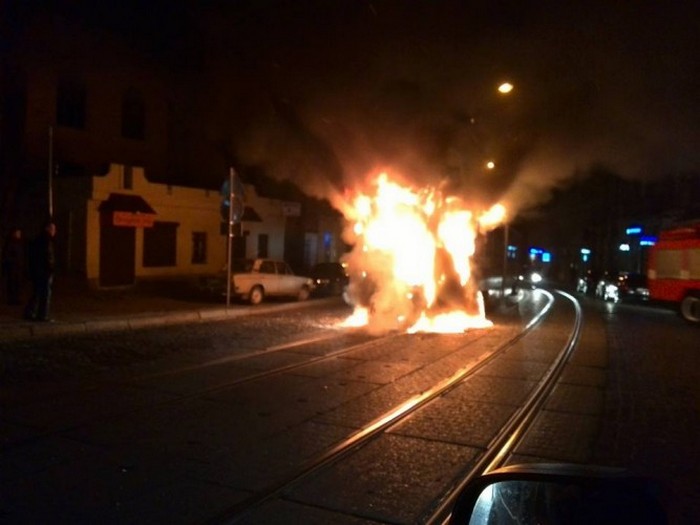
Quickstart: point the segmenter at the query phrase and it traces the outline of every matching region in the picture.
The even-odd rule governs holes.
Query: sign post
[[[222,199],[220,212],[222,220],[227,222],[227,294],[226,307],[228,311],[230,305],[231,287],[232,263],[232,255],[234,232],[233,227],[235,223],[240,223],[244,212],[244,201],[245,195],[242,182],[236,172],[234,167],[230,167],[229,172],[229,176],[223,182],[220,192]]]
[[[230,306],[231,290],[232,258],[233,230],[233,213],[234,191],[234,185],[235,171],[232,166],[229,171],[228,192],[228,218],[227,241],[227,285],[226,306],[227,312]]]
[[[503,266],[501,288],[501,299],[503,304],[505,304],[505,297],[506,285],[508,273],[508,256],[509,234],[509,228],[508,223],[506,220],[504,223],[504,238],[503,261]]]

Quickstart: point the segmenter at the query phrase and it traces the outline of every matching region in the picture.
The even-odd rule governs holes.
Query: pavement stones
[[[338,301],[337,297],[325,299],[315,299],[301,303],[296,301],[278,301],[266,303],[254,307],[240,302],[233,302],[227,307],[223,298],[206,295],[191,285],[180,283],[162,283],[159,287],[137,288],[122,290],[93,290],[79,279],[58,276],[54,286],[51,313],[54,323],[28,321],[22,318],[23,307],[0,304],[0,341],[14,341],[50,337],[58,337],[104,331],[125,331],[157,326],[214,321],[242,316],[303,307],[325,301]]]

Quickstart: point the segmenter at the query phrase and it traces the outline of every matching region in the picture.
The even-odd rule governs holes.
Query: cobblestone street
[[[668,506],[669,524],[697,523],[700,518],[700,500],[697,496],[697,485],[700,478],[700,453],[697,447],[700,437],[700,360],[697,327],[685,325],[678,317],[669,312],[662,315],[639,308],[618,307],[603,313],[609,349],[604,425],[592,460],[599,464],[624,466],[659,480]]]

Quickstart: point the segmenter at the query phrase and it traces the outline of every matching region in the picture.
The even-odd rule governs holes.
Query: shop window
[[[207,237],[206,232],[192,232],[192,264],[205,264],[207,257]]]
[[[144,229],[143,254],[143,267],[169,267],[176,266],[177,232],[178,223],[155,221],[153,227]]]
[[[56,119],[57,125],[77,129],[84,129],[86,120],[86,87],[83,81],[73,78],[60,78],[57,91],[56,114]]]

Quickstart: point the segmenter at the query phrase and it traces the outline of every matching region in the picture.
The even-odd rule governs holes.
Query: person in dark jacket
[[[29,254],[29,269],[32,282],[32,296],[25,310],[25,319],[49,322],[51,321],[49,314],[55,263],[55,256],[54,239],[56,232],[56,227],[53,221],[48,221],[44,229],[32,242]]]
[[[24,248],[23,244],[22,233],[19,228],[13,228],[9,235],[3,247],[2,256],[2,274],[5,280],[6,290],[6,298],[7,304],[14,305],[20,304],[20,295],[24,269]]]

